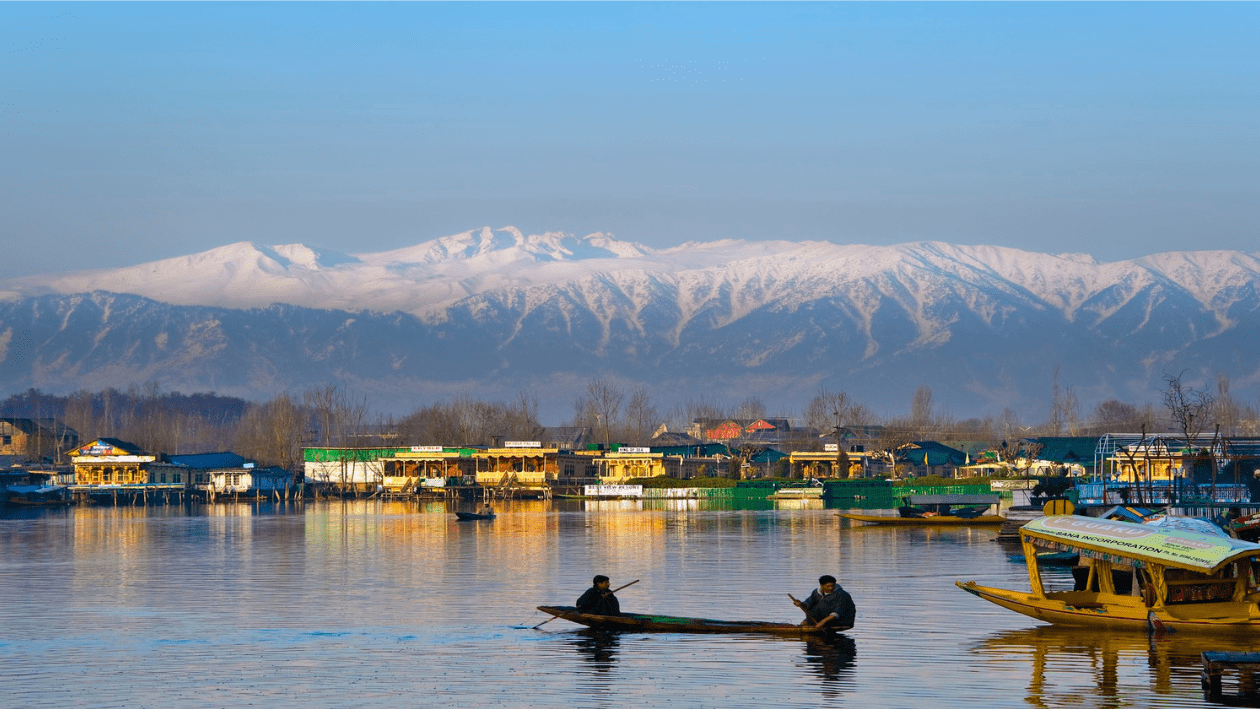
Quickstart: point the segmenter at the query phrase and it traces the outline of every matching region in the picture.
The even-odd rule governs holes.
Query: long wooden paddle
[[[553,616],[534,626],[530,629],[536,629],[549,622],[558,618],[560,616]],[[635,580],[615,589],[610,592],[614,593],[639,582],[639,580],[637,579]]]
[[[807,610],[800,606],[802,602],[795,598],[792,594],[788,593],[788,597],[803,611],[808,619],[817,626],[818,621],[810,614],[808,610]]]

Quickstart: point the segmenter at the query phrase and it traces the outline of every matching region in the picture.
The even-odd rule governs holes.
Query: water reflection
[[[162,706],[398,707],[428,696],[448,707],[528,706],[815,707],[847,701],[864,709],[951,706],[1080,706],[1203,707],[1196,654],[1204,649],[1251,649],[1226,640],[1174,636],[1151,646],[1145,636],[1026,628],[1033,622],[954,589],[954,578],[976,578],[996,587],[1027,584],[1027,573],[992,542],[997,530],[848,527],[829,509],[727,510],[708,500],[705,507],[652,508],[574,500],[495,502],[500,516],[492,524],[462,524],[454,520],[455,502],[372,500],[76,508],[0,511],[0,618],[0,677],[7,707]],[[806,593],[821,573],[835,573],[859,603],[859,626],[834,640],[703,634],[597,633],[558,621],[538,631],[509,627],[537,625],[536,604],[572,603],[596,572],[611,575],[616,585],[643,579],[620,594],[625,610],[791,622],[802,618],[783,592]],[[154,663],[178,647],[181,663]]]
[[[595,673],[603,674],[608,672],[615,666],[620,642],[620,634],[616,632],[600,630],[584,629],[575,633],[576,637],[572,644],[578,650],[584,661]]]
[[[856,642],[845,634],[839,634],[832,637],[805,639],[805,665],[815,673],[820,680],[823,695],[832,698],[839,696],[851,685],[851,674],[856,662]]]
[[[990,664],[1030,663],[1025,702],[1037,707],[1077,706],[1116,707],[1130,705],[1128,687],[1140,681],[1158,696],[1200,698],[1191,688],[1201,669],[1201,653],[1206,650],[1249,651],[1254,647],[1247,639],[1216,635],[1170,635],[1158,638],[1141,633],[1109,632],[1091,629],[1044,626],[1037,628],[999,633],[985,639],[972,650]],[[1083,676],[1092,678],[1092,687],[1079,682]]]

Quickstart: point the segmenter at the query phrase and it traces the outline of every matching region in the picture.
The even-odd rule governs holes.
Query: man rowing
[[[818,579],[819,587],[813,590],[803,603],[793,597],[791,601],[806,613],[807,619],[802,622],[802,626],[821,628],[832,627],[837,630],[845,630],[853,627],[855,621],[856,609],[850,594],[837,584],[836,579],[830,575],[823,575]]]
[[[609,616],[616,616],[621,614],[618,600],[610,587],[610,578],[603,575],[596,575],[593,579],[593,586],[582,594],[575,604],[578,611],[585,614]]]

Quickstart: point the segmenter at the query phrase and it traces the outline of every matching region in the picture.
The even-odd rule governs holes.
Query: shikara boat
[[[70,505],[70,500],[65,496],[66,486],[54,486],[28,485],[26,486],[12,486],[8,488],[10,495],[5,502],[12,505],[29,506],[55,506]]]
[[[977,494],[973,495],[913,495],[903,498],[905,504],[898,508],[898,516],[890,516],[848,513],[838,513],[839,517],[862,522],[886,525],[909,526],[968,525],[999,525],[1006,521],[1004,516],[985,513],[1001,501],[997,494]]]
[[[1031,591],[1023,592],[980,586],[973,581],[956,583],[965,591],[1010,610],[1055,624],[1129,630],[1260,634],[1260,590],[1252,573],[1260,573],[1254,562],[1260,557],[1260,544],[1188,530],[1070,515],[1053,515],[1032,520],[1019,530],[1029,575]],[[1076,552],[1090,569],[1081,590],[1048,592],[1044,589],[1037,560],[1037,547]],[[1126,573],[1133,577],[1129,594],[1117,589],[1117,577],[1126,578]]]
[[[495,518],[495,514],[491,513],[489,514],[465,512],[458,511],[454,513],[458,521],[492,520]]]
[[[595,629],[640,632],[701,633],[747,633],[794,637],[831,635],[838,631],[851,629],[843,626],[829,626],[823,629],[801,626],[796,624],[754,621],[735,621],[639,614],[624,614],[616,616],[606,616],[581,613],[573,606],[538,606],[537,609],[552,616]]]
[[[937,526],[948,525],[963,526],[986,525],[1001,525],[1006,518],[998,515],[982,515],[974,517],[960,517],[952,515],[932,515],[920,517],[901,517],[845,513],[838,513],[838,516],[850,520],[882,525],[903,526]]]

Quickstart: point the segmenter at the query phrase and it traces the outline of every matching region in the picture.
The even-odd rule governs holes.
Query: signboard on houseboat
[[[643,496],[643,486],[639,485],[585,485],[583,494],[588,497],[633,497],[638,498]]]

